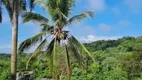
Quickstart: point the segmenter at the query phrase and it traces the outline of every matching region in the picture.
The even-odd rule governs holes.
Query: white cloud
[[[130,22],[126,20],[123,20],[119,22],[118,25],[123,26],[127,26],[131,23]]]
[[[111,26],[103,23],[102,22],[99,26],[100,29],[104,31],[110,31],[111,30]]]
[[[11,45],[3,45],[5,46],[0,46],[0,49],[11,48]]]
[[[2,46],[1,44],[0,49],[0,53],[10,53],[11,51],[11,45],[4,45]]]
[[[66,29],[70,31],[70,33],[76,37],[78,37],[76,38],[82,42],[86,42],[85,43],[96,41],[98,40],[102,40],[117,39],[122,37],[120,36],[97,36],[96,30],[101,29],[103,31],[109,31],[114,28],[112,26],[118,27],[118,28],[122,26],[127,26],[131,23],[129,21],[125,20],[121,20],[121,21],[115,24],[113,24],[109,25],[104,23],[101,23],[97,26],[100,27],[96,29],[97,25],[96,27],[94,26],[89,26],[84,24],[76,25],[74,25],[70,26]]]
[[[136,12],[140,12],[142,8],[141,5],[142,7],[142,0],[124,0],[124,2],[129,8],[129,10]]]
[[[129,26],[131,23],[130,21],[126,20],[122,20],[120,21],[115,24],[111,24],[109,25],[104,23],[100,23],[99,26],[98,26],[101,31],[106,31],[107,32],[112,30],[116,28],[125,27]]]
[[[119,38],[121,38],[121,36],[97,36],[93,35],[89,35],[85,37],[81,37],[80,40],[82,43],[88,43],[99,40],[115,40]]]
[[[120,10],[117,8],[113,8],[112,11],[115,16],[117,16],[121,14]]]
[[[87,37],[83,37],[79,40],[82,42],[86,43],[95,41],[95,36],[93,35],[88,35]]]
[[[86,36],[92,34],[94,35],[96,30],[95,29],[93,26],[83,25],[85,24],[81,24],[79,25],[73,25],[68,27],[68,29],[72,35],[77,36],[78,37],[84,35],[82,36]]]
[[[87,7],[89,6],[90,9],[96,11],[103,11],[105,9],[106,5],[105,4],[105,0],[88,0],[89,2],[88,6]]]

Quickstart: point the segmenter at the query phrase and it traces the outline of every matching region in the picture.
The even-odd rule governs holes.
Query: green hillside
[[[124,37],[117,40],[101,40],[90,43],[84,43],[84,44],[91,53],[95,61],[93,61],[89,59],[88,60],[86,63],[85,69],[82,69],[75,61],[73,64],[72,76],[71,80],[142,80],[142,37]],[[33,61],[35,62],[31,62],[29,66],[29,71],[33,71],[33,76],[34,80],[38,80],[41,78],[51,77],[50,76],[50,72],[48,66],[48,61],[45,56],[45,54],[41,54],[38,58]],[[9,80],[10,76],[9,77],[10,71],[10,54],[0,54],[0,80]],[[26,63],[27,59],[28,59],[30,54],[18,54],[18,72],[22,72],[25,71]],[[64,74],[62,77],[62,80],[64,80]]]

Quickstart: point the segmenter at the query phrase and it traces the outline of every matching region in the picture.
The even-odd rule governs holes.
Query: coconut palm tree
[[[26,0],[0,0],[0,22],[2,22],[2,8],[4,5],[9,15],[12,25],[12,46],[11,61],[11,80],[16,80],[16,73],[17,59],[16,61],[17,57],[17,50],[18,36],[18,16],[20,12],[21,14],[21,11],[26,10]],[[32,10],[34,6],[33,4],[34,0],[29,0],[31,10]]]
[[[36,4],[41,6],[44,10],[48,12],[52,20],[50,20],[40,14],[32,12],[24,12],[22,16],[23,18],[23,22],[25,23],[30,21],[35,23],[39,23],[41,27],[41,32],[38,34],[32,37],[27,39],[20,44],[19,47],[19,52],[22,52],[29,49],[34,46],[35,46],[36,43],[39,43],[38,47],[35,50],[33,54],[32,54],[27,62],[27,68],[30,61],[34,59],[42,52],[46,53],[48,57],[50,63],[50,67],[52,78],[57,79],[59,79],[60,74],[61,75],[65,75],[69,76],[66,78],[70,79],[71,73],[71,68],[72,63],[77,61],[80,65],[84,66],[84,64],[87,58],[90,58],[91,56],[88,50],[73,36],[66,30],[64,28],[73,23],[77,21],[79,21],[86,18],[90,16],[93,17],[93,12],[89,11],[86,11],[74,16],[71,19],[70,17],[71,11],[73,7],[75,4],[75,0],[36,0],[35,3]],[[51,39],[50,43],[48,43],[48,40],[50,37]],[[49,24],[49,22],[50,21],[54,24]]]

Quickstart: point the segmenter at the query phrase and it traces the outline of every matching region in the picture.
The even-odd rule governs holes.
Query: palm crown
[[[36,22],[40,23],[41,28],[41,32],[38,34],[22,42],[19,47],[19,51],[21,52],[31,47],[35,44],[40,42],[39,46],[36,49],[29,59],[27,63],[27,68],[30,61],[36,57],[36,56],[42,52],[47,53],[49,59],[51,64],[52,75],[55,78],[57,78],[57,73],[59,74],[63,73],[69,76],[71,75],[71,63],[75,61],[79,62],[82,65],[84,65],[85,59],[91,56],[88,50],[73,36],[69,34],[69,31],[64,30],[64,26],[65,27],[70,24],[79,20],[81,20],[90,16],[93,17],[93,12],[89,11],[86,11],[78,15],[76,15],[69,19],[70,14],[75,2],[75,0],[36,0],[35,3],[36,4],[40,5],[41,7],[42,8],[48,12],[54,24],[50,25],[49,23],[49,19],[41,15],[30,11],[31,12],[24,12],[22,16],[23,18],[23,22],[30,22],[28,21]],[[50,43],[47,42],[47,40],[49,36],[52,36],[52,39]],[[56,72],[56,76],[55,74]]]
[[[13,10],[14,6],[13,8],[13,2],[16,0],[0,0],[0,22],[2,22],[2,17],[3,5],[5,7],[8,13],[11,20],[12,21]],[[18,3],[19,7],[19,13],[23,11],[24,10],[26,10],[26,4],[27,4],[26,0],[19,0],[19,5]],[[33,2],[36,0],[29,0],[29,6],[31,10],[32,10],[34,6]]]

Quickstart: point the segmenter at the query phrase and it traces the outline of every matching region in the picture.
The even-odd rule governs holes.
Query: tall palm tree
[[[80,14],[76,15],[71,18],[70,17],[71,11],[73,7],[75,4],[75,0],[36,0],[35,3],[36,4],[40,5],[41,7],[42,8],[48,12],[52,20],[52,23],[54,24],[50,25],[49,22],[50,20],[43,16],[37,13],[31,12],[24,12],[22,16],[23,18],[23,22],[25,23],[31,21],[35,23],[39,23],[41,27],[41,32],[38,34],[22,42],[19,46],[19,52],[22,52],[33,47],[36,43],[40,43],[36,49],[27,62],[27,68],[29,63],[29,62],[35,58],[42,52],[46,53],[48,56],[48,57],[50,64],[51,73],[53,78],[58,79],[59,79],[59,75],[61,75],[63,74],[68,76],[68,79],[70,79],[71,73],[71,67],[72,63],[77,61],[80,65],[84,66],[84,64],[87,58],[91,56],[88,50],[73,36],[69,33],[70,32],[63,29],[74,22],[79,21],[86,18],[90,16],[93,17],[93,12],[89,11],[86,11]],[[50,43],[46,42],[51,35],[52,39]]]
[[[24,10],[26,10],[26,0],[10,0],[12,1],[8,0],[11,4],[12,11],[11,15],[12,13],[12,18],[11,19],[13,27],[12,28],[12,48],[11,63],[11,80],[16,80],[16,76],[17,64],[17,51],[18,37],[18,17],[20,13]],[[34,5],[33,4],[34,0],[29,0],[30,4],[30,7],[32,11]]]
[[[17,50],[18,36],[18,17],[20,12],[21,14],[21,11],[26,10],[26,0],[0,0],[0,22],[2,22],[2,8],[4,5],[9,15],[12,25],[13,25],[12,30],[12,46],[11,61],[11,80],[16,80],[16,73],[17,59],[16,61],[17,57]],[[30,2],[30,6],[31,10],[32,10],[34,6],[33,4],[34,0],[29,0]]]

